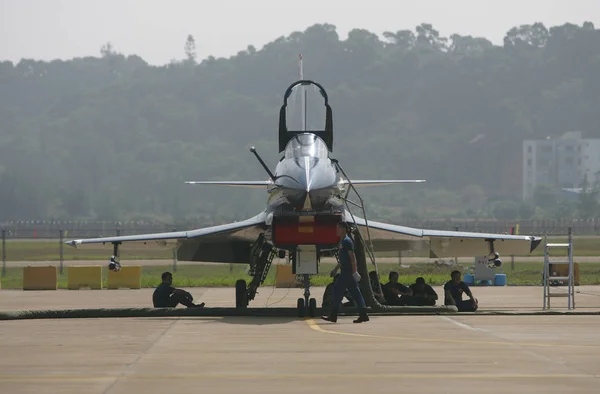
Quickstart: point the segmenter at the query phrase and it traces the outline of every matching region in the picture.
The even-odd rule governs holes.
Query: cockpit
[[[286,159],[304,157],[327,158],[329,153],[327,146],[323,140],[314,134],[310,133],[304,133],[295,135],[291,138],[285,148],[284,157]]]

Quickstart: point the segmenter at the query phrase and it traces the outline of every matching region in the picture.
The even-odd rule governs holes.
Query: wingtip
[[[541,243],[542,239],[541,237],[531,237],[531,244],[530,253],[534,251],[539,245]]]

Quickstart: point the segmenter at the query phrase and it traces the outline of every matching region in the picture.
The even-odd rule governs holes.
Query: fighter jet
[[[255,216],[238,222],[184,231],[71,240],[65,243],[73,247],[98,243],[114,245],[109,270],[119,270],[119,246],[125,243],[157,244],[174,248],[178,259],[185,261],[249,264],[251,281],[248,285],[243,278],[236,282],[236,307],[244,309],[255,296],[258,288],[264,281],[275,256],[290,259],[295,275],[302,275],[304,282],[304,297],[298,299],[298,312],[308,309],[308,314],[314,316],[317,301],[310,297],[310,275],[317,274],[321,256],[337,256],[338,238],[336,228],[339,222],[344,221],[357,229],[361,239],[366,245],[372,259],[379,254],[428,247],[432,258],[489,255],[491,265],[500,266],[499,253],[523,255],[532,252],[541,241],[541,237],[452,231],[441,231],[413,228],[367,220],[363,205],[349,200],[349,191],[360,187],[423,182],[425,180],[350,180],[333,154],[333,119],[328,95],[322,85],[312,80],[300,79],[290,85],[285,92],[279,118],[279,149],[280,159],[272,172],[254,148],[250,149],[269,176],[267,180],[240,181],[188,181],[187,184],[264,188],[267,192],[266,208]],[[299,130],[289,130],[286,117],[288,100],[295,88],[316,89],[322,98],[325,111],[325,120],[323,129],[307,131],[305,122]],[[351,205],[361,208],[363,217],[353,214]]]

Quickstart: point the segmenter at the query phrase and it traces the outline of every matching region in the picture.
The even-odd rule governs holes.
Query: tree
[[[187,37],[184,48],[187,59],[187,61],[193,64],[195,64],[197,55],[196,50],[196,45],[194,37],[190,34]]]
[[[415,29],[384,33],[384,39],[364,29],[353,29],[347,39],[340,39],[333,24],[317,24],[271,41],[258,51],[253,45],[229,58],[208,57],[197,63],[195,38],[187,35],[184,62],[162,67],[151,66],[138,56],[118,54],[110,42],[103,46],[99,56],[46,62],[29,59],[0,63],[0,219],[42,216],[117,218],[191,219],[201,221],[238,219],[264,208],[264,190],[186,186],[184,179],[264,179],[264,172],[247,153],[246,147],[255,145],[268,163],[277,163],[277,122],[285,88],[297,78],[297,55],[304,54],[305,76],[324,85],[334,117],[334,155],[352,179],[370,178],[427,179],[427,184],[361,189],[360,193],[379,219],[397,221],[418,215],[424,219],[462,215],[498,217],[581,216],[599,215],[596,201],[585,193],[576,211],[553,187],[537,189],[533,205],[521,204],[522,140],[561,136],[566,130],[584,130],[589,138],[600,138],[600,79],[596,70],[600,69],[600,32],[590,23],[546,27],[535,23],[508,30],[505,45],[494,45],[485,38],[454,34],[444,38],[431,24],[421,24]],[[311,105],[324,113],[323,97],[314,92]]]

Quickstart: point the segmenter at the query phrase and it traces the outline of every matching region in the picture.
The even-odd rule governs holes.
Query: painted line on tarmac
[[[380,379],[384,378],[395,379],[401,378],[408,379],[473,379],[477,380],[506,379],[582,379],[586,378],[599,379],[600,375],[588,374],[520,374],[502,373],[498,374],[490,373],[474,374],[476,373],[466,374],[454,373],[450,374],[434,373],[360,374],[349,373],[345,374],[319,373],[274,373],[220,373],[158,374],[151,373],[143,374],[138,373],[121,376],[119,380],[166,380],[199,379],[269,379],[273,380],[296,378],[327,379],[337,378],[342,379]],[[79,375],[45,374],[36,374],[10,375],[0,375],[0,382],[24,382],[28,383],[50,381],[97,381],[114,380],[117,376],[100,375],[96,376],[83,374]]]
[[[515,345],[525,347],[537,347],[560,348],[600,348],[600,345],[578,345],[566,344],[544,343],[521,343],[506,341],[465,340],[444,339],[434,338],[405,337],[395,336],[386,336],[369,334],[351,333],[326,329],[317,324],[314,319],[310,318],[304,320],[309,326],[313,330],[324,333],[345,336],[363,337],[368,338],[402,340],[416,342],[445,343],[470,344],[489,345],[496,345],[500,346]],[[369,324],[368,322],[361,324]],[[327,323],[331,325],[332,323]]]
[[[464,329],[466,329],[472,331],[487,332],[487,330],[479,328],[476,328],[464,323],[462,323],[451,318],[447,316],[438,316],[442,319],[452,323]]]

